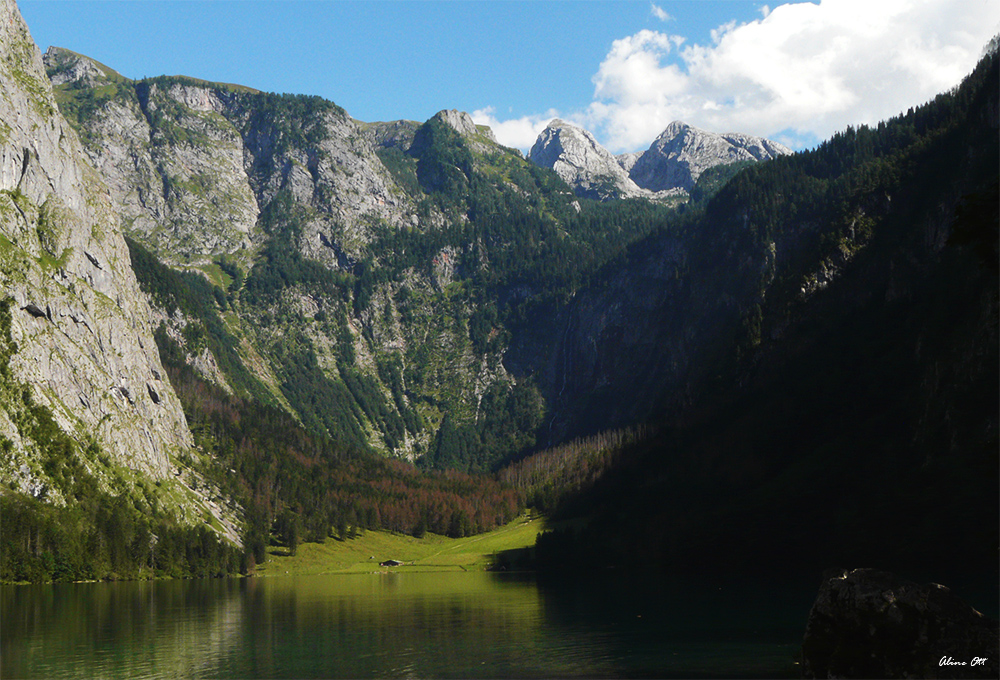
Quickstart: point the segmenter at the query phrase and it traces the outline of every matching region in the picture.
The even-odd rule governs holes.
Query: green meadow
[[[329,538],[322,543],[304,543],[299,545],[295,555],[289,555],[285,548],[270,547],[267,562],[257,567],[256,576],[300,575],[386,571],[482,571],[495,566],[498,554],[505,551],[523,550],[533,547],[537,536],[546,528],[545,519],[528,511],[503,527],[487,533],[456,539],[430,533],[419,539],[403,534],[371,530],[356,538],[344,540]],[[380,563],[387,560],[397,560],[404,564],[394,567],[381,567]]]

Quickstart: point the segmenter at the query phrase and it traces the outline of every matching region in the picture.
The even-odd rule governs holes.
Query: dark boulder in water
[[[802,671],[806,678],[848,677],[885,678],[997,678],[999,670],[1000,640],[997,621],[985,616],[953,595],[948,588],[937,584],[920,585],[899,579],[890,573],[869,569],[827,571],[810,614],[803,644]]]

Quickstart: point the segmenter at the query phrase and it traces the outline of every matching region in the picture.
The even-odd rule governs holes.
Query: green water
[[[724,585],[658,582],[641,587],[633,581],[593,580],[585,584],[539,585],[533,578],[483,573],[395,573],[250,579],[7,586],[0,589],[0,678],[398,678],[705,677],[795,677],[794,661],[813,593],[760,591]]]

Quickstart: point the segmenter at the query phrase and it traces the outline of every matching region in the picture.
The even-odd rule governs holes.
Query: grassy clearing
[[[189,269],[201,273],[214,285],[220,287],[224,292],[231,285],[233,280],[231,276],[224,271],[218,264],[213,263],[211,264],[192,265]]]
[[[407,535],[378,531],[368,531],[361,537],[344,541],[329,538],[323,543],[308,543],[299,545],[296,556],[288,556],[284,548],[271,548],[266,563],[259,566],[256,573],[261,576],[323,574],[330,573],[361,573],[379,571],[482,571],[494,562],[494,553],[533,546],[537,535],[545,529],[545,519],[528,511],[507,525],[491,532],[457,540],[430,533],[420,540]],[[379,562],[390,559],[402,561],[403,566],[388,568],[379,566]]]

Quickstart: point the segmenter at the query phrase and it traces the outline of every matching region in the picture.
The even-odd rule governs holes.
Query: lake
[[[387,573],[207,580],[4,586],[0,591],[0,678],[309,678],[797,677],[795,662],[815,588],[786,588],[782,592],[726,583],[677,581],[657,577],[639,588],[634,579],[604,578],[554,585],[539,584],[533,576],[479,572],[420,573],[401,571]]]

